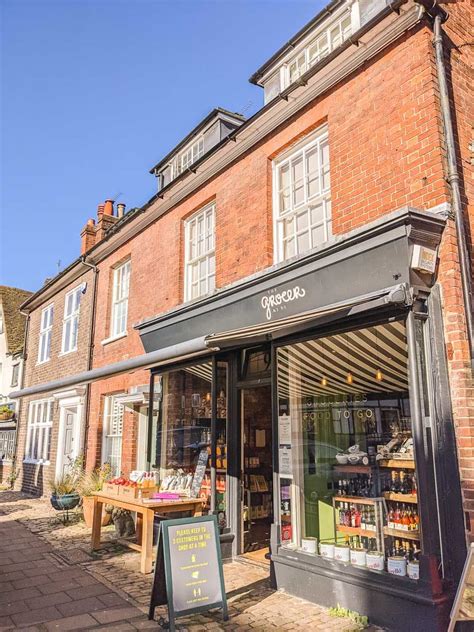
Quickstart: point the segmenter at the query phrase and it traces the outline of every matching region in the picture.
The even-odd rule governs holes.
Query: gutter
[[[429,10],[436,9],[433,26],[433,45],[435,53],[437,75],[439,91],[440,108],[443,122],[444,138],[447,155],[447,178],[451,191],[451,201],[457,237],[459,259],[461,271],[461,279],[471,362],[471,367],[474,368],[474,335],[472,285],[472,272],[465,228],[458,165],[454,132],[453,116],[451,111],[450,96],[444,57],[443,36],[442,23],[447,20],[448,16],[444,10],[438,8],[436,0]]]

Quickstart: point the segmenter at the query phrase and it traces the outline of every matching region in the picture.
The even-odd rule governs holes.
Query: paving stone
[[[16,601],[20,601],[31,598],[39,596],[41,594],[37,588],[33,587],[28,587],[22,589],[14,590],[0,595],[0,609],[3,609],[3,605],[6,604],[12,603]]]
[[[44,575],[37,575],[39,576],[27,577],[17,580],[13,582],[15,589],[20,589],[30,587],[42,586],[50,582],[49,576]]]
[[[46,629],[50,632],[56,631],[65,632],[71,630],[83,630],[97,626],[97,621],[89,614],[75,615],[77,616],[68,617],[51,621],[45,625]]]
[[[103,609],[103,604],[95,597],[91,597],[82,599],[64,604],[58,605],[58,608],[63,616],[71,616],[79,614],[87,613],[91,613],[97,610]]]
[[[71,597],[67,594],[63,592],[57,592],[52,594],[46,595],[42,595],[39,597],[34,598],[25,600],[26,605],[30,608],[33,609],[50,606],[54,606],[60,604],[66,603],[72,601]]]
[[[110,593],[110,588],[98,582],[97,583],[86,586],[77,587],[67,591],[70,596],[75,600],[95,596],[102,595]]]
[[[60,612],[54,606],[32,610],[28,610],[11,616],[16,626],[24,624],[32,624],[41,623],[60,618]]]
[[[51,594],[57,592],[73,590],[75,588],[79,588],[80,586],[76,580],[68,580],[70,581],[60,582],[62,581],[54,582],[50,581],[43,586],[38,586],[39,590],[44,594]]]
[[[4,616],[6,617],[1,616],[3,617],[0,617],[0,630],[6,630],[14,627],[13,621],[10,617]]]
[[[136,617],[143,616],[143,613],[135,607],[127,607],[125,608],[113,608],[96,612],[94,612],[94,616],[99,623],[111,623]]]
[[[98,599],[106,606],[130,606],[129,601],[125,598],[122,597],[116,593],[110,593],[110,592],[106,594],[98,595]],[[149,597],[148,600],[149,602]]]

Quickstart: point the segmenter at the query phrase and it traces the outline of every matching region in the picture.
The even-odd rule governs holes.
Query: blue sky
[[[317,0],[1,0],[1,44],[0,283],[35,290],[80,254],[80,232],[88,217],[95,217],[97,204],[112,196],[130,207],[143,205],[156,191],[155,179],[147,171],[216,105],[251,116],[264,103],[261,89],[248,83],[249,76],[327,3]]]

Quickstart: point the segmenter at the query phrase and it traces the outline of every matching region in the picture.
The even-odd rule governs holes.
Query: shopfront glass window
[[[158,471],[161,492],[175,493],[182,496],[201,497],[203,501],[203,509],[205,513],[211,511],[211,475],[212,407],[212,361],[165,373],[161,376],[162,392],[162,405],[159,411],[157,423],[153,433],[152,458],[152,467]],[[227,403],[227,377],[226,364],[217,362],[216,439],[216,492],[214,505],[221,524],[225,522],[226,508],[226,482],[227,460],[226,437]]]
[[[408,386],[407,344],[404,322],[390,323],[297,343],[278,348],[279,477],[281,541],[284,546],[371,570],[418,579],[418,562],[421,546],[421,532]]]

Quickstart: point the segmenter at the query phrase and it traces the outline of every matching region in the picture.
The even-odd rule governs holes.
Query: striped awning
[[[401,305],[410,303],[405,285],[399,285],[330,305],[276,320],[272,320],[243,328],[208,335],[205,339],[207,345],[222,348],[257,343],[279,338],[337,319],[345,318],[389,304],[396,304]]]
[[[386,324],[289,345],[278,348],[278,387],[280,396],[287,397],[291,395],[318,396],[324,395],[399,392],[408,391],[408,360],[405,327],[404,322],[393,322]]]
[[[199,364],[191,367],[186,367],[184,370],[189,373],[195,375],[208,382],[212,384],[212,363],[208,362],[203,364]]]

